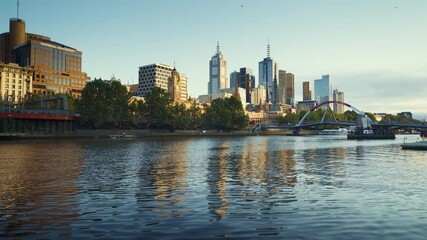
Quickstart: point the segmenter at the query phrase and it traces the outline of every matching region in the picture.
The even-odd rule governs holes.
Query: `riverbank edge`
[[[156,138],[179,137],[232,137],[255,136],[269,136],[273,135],[288,136],[295,136],[291,130],[276,130],[272,131],[268,130],[252,132],[250,131],[232,131],[228,132],[224,131],[204,130],[174,130],[176,131],[147,129],[141,130],[100,129],[92,130],[82,129],[76,131],[73,133],[65,133],[52,135],[48,134],[0,134],[0,140],[30,139],[88,139],[111,138],[129,138],[133,139],[144,138]],[[318,131],[303,131],[298,134],[300,136],[316,135]]]

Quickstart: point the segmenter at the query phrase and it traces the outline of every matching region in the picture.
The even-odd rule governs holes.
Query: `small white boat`
[[[109,135],[110,138],[118,139],[131,138],[135,138],[137,137],[133,134],[123,134],[119,135]]]
[[[340,128],[336,129],[326,129],[319,132],[319,135],[347,135],[348,132],[347,129],[343,128]]]

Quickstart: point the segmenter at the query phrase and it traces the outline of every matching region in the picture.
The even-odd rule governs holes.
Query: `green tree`
[[[130,121],[130,113],[129,102],[131,95],[123,85],[119,81],[106,82],[100,79],[95,79],[95,80],[88,82],[82,92],[82,96],[78,105],[78,110],[80,114],[82,124],[96,128],[107,127],[117,127],[122,128],[126,122]]]
[[[229,98],[221,99],[221,98],[213,100],[210,106],[206,106],[205,111],[203,118],[203,125],[209,128],[225,130],[240,129],[247,127],[249,118],[245,113],[242,105],[240,100],[233,96]]]
[[[189,109],[188,110],[190,116],[191,122],[191,129],[196,129],[201,125],[202,117],[201,108],[197,105],[196,101],[193,101]]]
[[[123,128],[125,124],[129,122],[130,118],[130,110],[129,105],[132,94],[128,91],[125,86],[118,81],[111,81],[110,86],[107,91],[111,109],[110,121],[114,124],[114,128],[115,127]]]
[[[365,112],[365,115],[369,117],[372,121],[376,122],[376,118],[375,117],[372,113],[369,112]]]
[[[294,125],[298,123],[299,121],[299,115],[295,113],[287,113],[284,117],[280,117],[279,120],[279,124],[289,124]]]
[[[348,121],[355,122],[357,118],[357,114],[358,115],[355,111],[351,110],[346,110],[348,111],[345,111],[343,115],[345,116],[346,121]]]
[[[169,93],[165,90],[157,87],[155,87],[152,91],[146,94],[142,109],[146,120],[150,127],[155,128],[169,128],[171,125],[172,115],[171,110],[172,100]]]

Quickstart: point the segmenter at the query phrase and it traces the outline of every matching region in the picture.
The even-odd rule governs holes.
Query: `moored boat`
[[[360,130],[362,129],[357,129],[353,131],[349,131],[347,135],[347,139],[352,140],[385,140],[389,139],[393,140],[396,139],[395,133],[391,131],[387,130],[376,130],[368,129]]]
[[[348,133],[347,129],[343,128],[340,128],[336,129],[325,129],[319,132],[319,135],[346,135]]]

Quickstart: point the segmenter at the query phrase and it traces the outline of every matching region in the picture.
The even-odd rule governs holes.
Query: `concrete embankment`
[[[254,132],[241,130],[242,131],[225,131],[203,130],[156,130],[152,129],[136,130],[110,129],[98,129],[94,130],[90,129],[80,129],[72,133],[54,134],[56,135],[44,134],[0,134],[0,140],[29,139],[46,139],[50,138],[61,139],[74,139],[72,138],[80,139],[109,138],[114,137],[121,138],[119,137],[150,138],[177,137],[220,137],[222,136],[227,137],[250,136],[276,135],[283,136],[291,136],[295,134],[290,130],[263,130]],[[302,131],[297,135],[301,136],[318,134],[316,131]]]
[[[425,150],[423,151],[427,150],[427,141],[419,141],[421,142],[407,143],[406,143],[402,145],[402,149],[407,150]]]

